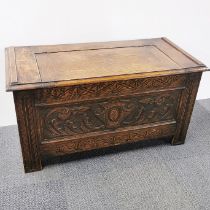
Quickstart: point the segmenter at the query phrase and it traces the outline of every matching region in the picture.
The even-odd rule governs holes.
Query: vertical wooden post
[[[15,91],[13,92],[15,105],[18,124],[19,133],[23,159],[24,167],[26,173],[34,171],[37,171],[42,169],[40,151],[39,146],[40,148],[40,143],[37,130],[37,123],[35,105],[34,101],[33,92],[29,91]]]
[[[190,73],[187,81],[186,88],[184,89],[182,94],[178,111],[177,122],[177,129],[176,133],[171,142],[172,145],[175,145],[184,144],[186,136],[190,121],[194,105],[196,98],[197,93],[200,81],[202,75],[202,71],[200,74],[200,72],[198,73]]]

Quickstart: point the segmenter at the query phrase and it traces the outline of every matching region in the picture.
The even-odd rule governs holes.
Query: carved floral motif
[[[139,125],[149,123],[164,121],[174,119],[177,105],[178,101],[178,91],[175,92],[162,94],[126,97],[122,97],[115,99],[100,100],[89,102],[79,103],[45,108],[41,110],[41,117],[44,121],[43,126],[43,131],[45,139],[48,139],[60,136],[69,136],[99,131],[108,131],[113,130],[120,128]]]

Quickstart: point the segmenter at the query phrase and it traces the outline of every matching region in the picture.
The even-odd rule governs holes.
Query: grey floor
[[[141,143],[133,148],[125,151],[121,150],[116,153],[109,152],[105,155],[84,158],[72,157],[67,159],[63,158],[48,162],[43,171],[28,174],[24,174],[21,157],[17,126],[11,126],[0,128],[0,209],[22,209],[36,210],[43,209],[71,209],[75,210],[80,209],[106,209],[110,210],[115,209],[142,209],[140,210],[149,209],[172,209],[176,210],[183,209],[210,209],[210,99],[197,101],[194,110],[185,145],[173,146],[167,143],[151,144],[145,144]]]

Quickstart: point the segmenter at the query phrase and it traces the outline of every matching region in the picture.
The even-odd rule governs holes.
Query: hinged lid
[[[159,75],[167,75],[201,71],[207,70],[206,66],[176,46],[165,38],[159,38],[157,39],[152,39],[128,41],[121,41],[98,43],[75,44],[44,46],[18,47],[11,47],[6,49],[6,62],[7,84],[7,90],[23,90],[50,87],[55,87],[94,82],[98,82],[112,80],[118,80],[134,78],[149,77]]]

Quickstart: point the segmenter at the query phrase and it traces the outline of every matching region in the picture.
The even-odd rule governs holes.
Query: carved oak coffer
[[[7,91],[13,91],[24,164],[26,172],[41,170],[42,166],[41,160],[45,156],[55,156],[113,146],[143,140],[168,137],[173,145],[184,143],[202,72],[207,70],[206,66],[185,52],[165,38],[127,41],[46,46],[12,47],[6,49]]]

